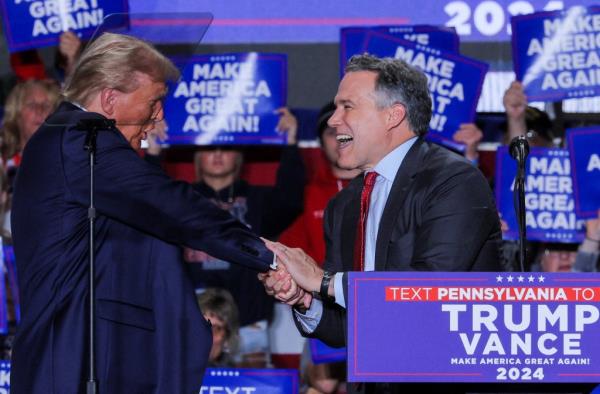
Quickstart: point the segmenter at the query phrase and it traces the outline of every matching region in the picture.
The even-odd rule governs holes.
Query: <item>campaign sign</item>
[[[8,312],[7,314],[8,307],[6,286],[5,275],[6,269],[3,257],[0,261],[0,334],[7,334],[9,329],[8,320]]]
[[[484,63],[453,53],[425,46],[395,37],[375,32],[369,32],[365,48],[368,52],[375,55],[398,58],[422,70],[427,77],[429,89],[432,97],[433,111],[428,138],[443,144],[447,143],[453,148],[461,147],[464,151],[464,146],[453,141],[452,137],[462,123],[469,123],[474,121],[475,111],[488,65]]]
[[[289,369],[230,369],[208,368],[205,373],[199,394],[231,393],[240,394],[250,394],[254,393],[269,394],[297,394],[299,388],[298,371]],[[7,360],[0,360],[0,394],[8,394],[10,391],[10,377],[11,363]]]
[[[565,11],[542,12],[512,17],[512,43],[514,66],[517,79],[523,82],[525,93],[530,101],[558,101],[568,98],[595,96],[600,95],[600,7],[573,7]]]
[[[334,348],[327,345],[321,341],[317,339],[309,339],[309,344],[311,352],[311,358],[314,364],[329,363],[341,361],[345,361],[347,356],[346,352],[346,348]]]
[[[600,379],[600,274],[553,273],[431,272],[351,272],[349,276],[348,331],[348,379],[352,382],[489,382],[501,383],[596,382]]]
[[[589,127],[587,128],[567,129],[567,136],[572,170],[572,174],[574,189],[575,207],[575,211],[578,217],[583,218],[596,218],[600,207],[600,127]]]
[[[205,373],[203,380],[202,386],[199,393],[204,394],[226,393],[247,394],[257,393],[266,394],[297,394],[299,389],[298,371],[290,369],[226,369],[208,368]]]
[[[5,265],[9,288],[15,315],[13,317],[18,324],[20,321],[20,299],[16,268],[16,264],[13,246],[11,245],[4,245],[3,243],[2,247],[3,257],[3,261]]]
[[[526,226],[527,239],[537,241],[570,243],[581,242],[584,236],[584,221],[577,218],[575,211],[572,176],[568,150],[563,149],[531,148],[526,164],[525,194]],[[507,147],[500,147],[497,152],[496,161],[496,182],[495,186],[496,200],[502,219],[508,224],[508,230],[503,233],[504,239],[517,240],[519,235],[517,218],[514,207],[514,181],[517,171],[516,161],[510,156]]]
[[[446,26],[416,25],[398,25],[396,26],[354,27],[348,27],[340,29],[340,75],[343,75],[345,66],[349,58],[353,55],[363,53],[366,39],[369,31],[373,31],[397,37],[426,46],[458,53],[459,49],[459,39],[454,29]]]
[[[0,394],[9,394],[10,390],[10,372],[11,366],[10,361],[6,360],[0,360]]]
[[[80,37],[84,39],[89,38],[107,15],[118,13],[128,13],[128,0],[41,0],[37,1],[25,0],[0,0],[0,6],[2,7],[3,23],[9,51],[14,52],[28,49],[54,45],[58,44],[59,36],[66,31],[72,31],[78,33]]]
[[[252,53],[209,55],[196,56],[190,59],[173,59],[182,71],[182,79],[170,88],[164,106],[169,132],[168,144],[218,145],[263,144],[285,144],[288,136],[275,130],[280,117],[274,110],[285,105],[287,96],[287,56],[282,54]]]

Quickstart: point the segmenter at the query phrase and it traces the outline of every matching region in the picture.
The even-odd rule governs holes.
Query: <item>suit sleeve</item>
[[[485,180],[477,170],[465,163],[447,177],[438,176],[442,181],[432,187],[431,191],[422,198],[421,205],[422,221],[416,232],[414,243],[414,251],[411,265],[415,270],[432,271],[470,271],[479,253],[491,234],[499,231],[499,219],[491,191]]]
[[[168,242],[202,250],[216,257],[262,271],[266,271],[273,258],[260,239],[225,211],[219,209],[195,192],[189,184],[172,180],[159,168],[144,161],[137,154],[118,131],[103,131],[98,134],[97,163],[95,169],[95,205],[98,213],[117,220]],[[66,132],[63,154],[67,187],[72,203],[85,206],[89,205],[89,167],[87,153],[82,150],[84,133]]]
[[[341,347],[346,346],[346,323],[347,321],[346,310],[337,304],[327,303],[323,303],[323,313],[321,319],[314,332],[308,336],[317,338],[332,347]],[[326,258],[324,266],[326,270],[339,271],[342,269],[341,263],[335,264],[335,253],[333,239],[334,236],[333,231],[335,207],[335,198],[329,202],[324,215],[324,234],[326,245]],[[344,293],[347,299],[347,280],[344,280]],[[344,275],[345,279],[348,277]]]

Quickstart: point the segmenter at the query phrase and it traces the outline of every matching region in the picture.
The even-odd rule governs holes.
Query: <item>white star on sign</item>
[[[513,278],[510,274],[507,278],[508,283],[509,282],[513,282]]]
[[[538,278],[538,280],[541,284],[542,281],[543,283],[545,279],[541,274]]]
[[[502,282],[502,278],[503,279],[500,275],[496,277],[497,282]]]
[[[518,281],[518,282],[522,282],[524,281],[524,277],[521,275],[520,275],[517,277]]]
[[[531,275],[528,277],[528,281],[530,282],[534,282],[535,278]]]

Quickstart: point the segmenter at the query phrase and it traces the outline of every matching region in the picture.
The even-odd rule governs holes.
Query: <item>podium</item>
[[[349,274],[348,300],[348,381],[355,382],[477,383],[516,383],[525,384],[552,383],[553,390],[557,390],[557,383],[591,383],[600,381],[600,274],[592,274],[529,272],[476,273],[414,272],[358,272]]]

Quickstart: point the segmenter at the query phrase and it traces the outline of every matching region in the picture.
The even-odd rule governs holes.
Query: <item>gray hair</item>
[[[179,77],[179,72],[173,63],[151,45],[139,39],[125,35],[110,33],[104,33],[89,45],[78,60],[71,76],[67,81],[63,93],[65,99],[84,105],[88,105],[92,98],[100,91],[105,88],[112,88],[128,93],[134,91],[138,86],[136,72],[147,74],[153,82],[159,82],[176,81]]]
[[[412,131],[419,136],[423,136],[428,132],[432,111],[432,103],[425,74],[402,60],[390,58],[380,58],[366,54],[352,56],[346,66],[345,72],[368,71],[375,72],[377,76],[375,84],[376,104],[380,109],[392,106],[398,102],[406,108],[408,122]]]

